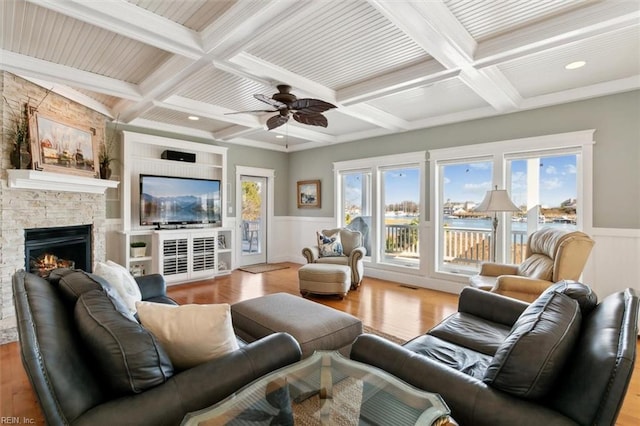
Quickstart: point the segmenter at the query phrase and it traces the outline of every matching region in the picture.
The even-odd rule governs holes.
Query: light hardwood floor
[[[365,278],[359,290],[350,292],[347,298],[340,300],[334,297],[312,297],[313,300],[357,316],[367,325],[381,331],[407,340],[427,330],[457,310],[457,295],[422,289],[413,289],[392,282],[369,278]],[[181,304],[190,303],[232,303],[276,292],[283,292],[299,295],[297,274],[298,264],[287,263],[288,269],[258,274],[235,271],[229,276],[207,281],[169,287],[169,295]],[[0,416],[12,416],[34,420],[32,424],[44,425],[43,418],[21,363],[17,343],[0,345]],[[634,426],[640,424],[640,367],[636,366],[626,398],[617,422],[621,426]]]

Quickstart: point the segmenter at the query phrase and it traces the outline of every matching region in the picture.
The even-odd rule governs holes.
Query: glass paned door
[[[241,249],[241,266],[266,262],[265,237],[266,230],[267,178],[263,177],[247,176],[241,176],[242,198],[241,224],[240,226],[242,250]]]
[[[363,243],[367,252],[366,256],[371,256],[372,208],[372,190],[371,171],[352,171],[341,173],[341,206],[342,216],[339,220],[339,225],[362,232],[363,237]]]

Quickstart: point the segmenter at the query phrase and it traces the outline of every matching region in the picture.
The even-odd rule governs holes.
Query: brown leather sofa
[[[470,286],[483,289],[529,302],[533,301],[548,287],[554,283],[564,280],[579,280],[594,244],[593,240],[586,234],[578,231],[571,231],[555,228],[543,228],[530,235],[527,241],[525,260],[519,265],[486,262],[482,264],[480,272],[470,278]]]
[[[239,340],[240,348],[220,357],[181,371],[173,367],[153,337],[138,323],[126,318],[118,311],[102,287],[99,277],[81,271],[55,270],[47,280],[20,270],[12,278],[22,361],[47,423],[51,425],[178,425],[188,412],[205,408],[225,398],[256,379],[272,371],[300,360],[301,352],[299,345],[288,333],[276,333],[248,344]],[[166,284],[160,274],[136,278],[144,300],[172,304],[176,303],[166,296]],[[104,345],[104,349],[96,353],[94,344]],[[89,323],[89,327],[81,329],[80,322]],[[105,370],[105,361],[115,367]],[[87,334],[95,337],[89,341]]]
[[[440,394],[451,409],[453,418],[461,425],[532,425],[614,425],[629,383],[635,361],[638,330],[638,298],[632,289],[611,294],[599,303],[589,287],[576,283],[558,283],[549,288],[531,304],[470,287],[465,288],[460,296],[458,311],[428,332],[401,346],[377,336],[364,334],[358,337],[352,347],[351,358],[380,368],[421,389]]]

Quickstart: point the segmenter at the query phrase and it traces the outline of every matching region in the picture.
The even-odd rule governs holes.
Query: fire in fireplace
[[[62,267],[77,268],[91,272],[91,225],[48,228],[41,228],[25,229],[25,269],[40,276],[48,276],[51,270]]]

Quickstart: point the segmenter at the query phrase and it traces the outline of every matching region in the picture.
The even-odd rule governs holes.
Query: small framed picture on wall
[[[320,180],[308,180],[306,181],[297,181],[297,208],[321,208],[321,193]]]

